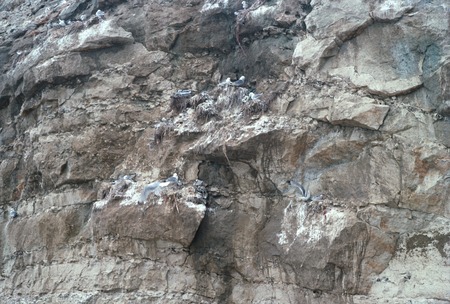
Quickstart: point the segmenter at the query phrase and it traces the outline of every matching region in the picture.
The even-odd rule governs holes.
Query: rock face
[[[0,303],[314,303],[450,303],[450,197],[450,126],[449,103],[450,56],[448,22],[450,8],[446,0],[426,1],[303,0],[249,1],[245,10],[240,1],[213,0],[197,1],[28,1],[6,0],[0,4],[0,199],[3,216],[0,221]],[[299,181],[315,198],[308,200],[293,192],[287,180]],[[243,86],[230,85],[225,79],[237,80],[242,74],[247,78]],[[105,11],[105,20],[94,16],[98,9]],[[165,180],[177,172],[179,180]]]

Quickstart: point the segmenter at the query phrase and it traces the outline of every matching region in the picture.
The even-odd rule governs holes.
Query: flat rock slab
[[[371,23],[371,19],[369,15],[370,7],[369,3],[367,1],[359,0],[342,0],[340,1],[315,1],[311,2],[313,9],[305,19],[307,30],[313,33],[316,38],[321,39],[331,37],[337,37],[344,42],[362,29],[366,27]]]
[[[366,87],[368,92],[385,97],[407,94],[417,89],[423,85],[423,82],[420,75],[414,75],[410,77],[406,77],[394,79],[387,79],[388,77],[381,72],[377,71],[377,72],[372,71],[370,73],[358,73],[354,71],[360,69],[354,66],[345,67],[333,69],[329,71],[329,75],[343,77],[348,79],[356,86],[361,88]]]
[[[333,124],[348,126],[360,127],[373,130],[378,130],[383,123],[384,119],[389,111],[389,106],[385,105],[381,105],[365,103],[360,104],[356,103],[348,102],[340,102],[335,108],[330,111],[329,121]]]
[[[329,38],[318,40],[311,36],[308,36],[307,38],[298,43],[294,51],[293,56],[293,60],[299,67],[304,68],[312,66],[317,68],[320,63],[320,59],[329,57],[333,56],[337,54],[339,49],[338,45],[335,40],[335,38]]]
[[[402,78],[396,79],[389,81],[378,80],[374,79],[371,75],[355,75],[350,76],[351,81],[356,85],[362,87],[367,86],[369,93],[376,94],[382,96],[393,96],[406,94],[411,92],[419,88],[423,84],[420,76],[415,76],[407,78]]]
[[[95,240],[108,235],[115,235],[119,237],[127,237],[136,239],[151,240],[165,240],[179,243],[186,247],[190,245],[201,222],[205,214],[206,208],[205,206],[182,201],[168,199],[167,201],[159,205],[153,204],[122,206],[118,204],[108,204],[104,209],[95,209],[92,218],[92,222]]]
[[[54,83],[74,77],[79,76],[88,75],[90,71],[89,65],[83,60],[79,53],[70,53],[68,54],[55,56],[41,63],[25,72],[24,77],[23,92],[27,94],[32,94],[36,88],[36,85],[46,82],[49,83]]]
[[[122,28],[118,26],[114,23],[109,20],[100,23],[89,28],[85,30],[78,34],[79,44],[74,47],[73,51],[85,51],[99,49],[117,45],[133,43],[134,39],[131,33],[126,31]]]

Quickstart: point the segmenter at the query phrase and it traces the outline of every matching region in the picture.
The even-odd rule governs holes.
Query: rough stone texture
[[[446,1],[281,0],[273,1],[248,1],[249,9],[243,10],[240,1],[213,0],[193,1],[118,1],[6,0],[0,3],[0,200],[0,303],[450,303],[450,203],[449,104],[450,55],[448,25],[450,7]],[[147,184],[168,177],[177,172],[182,183],[141,201],[141,193]],[[287,187],[289,178],[299,181],[314,194],[324,194],[322,201],[303,202]],[[247,82],[245,87],[217,87],[228,77],[236,79],[245,74]],[[180,89],[191,89],[193,97],[180,99],[173,94]],[[203,180],[206,192],[197,192],[194,180]],[[105,11],[106,21],[95,18],[97,9]],[[263,93],[258,101],[248,98],[250,92]],[[18,212],[17,218],[8,217],[11,207]]]
[[[374,104],[375,100],[370,99],[366,97],[359,98],[355,100],[353,96],[349,95],[345,95],[334,101],[330,107],[328,121],[334,124],[336,124],[366,128],[374,130],[378,130],[382,124],[389,110],[389,105],[380,105]]]

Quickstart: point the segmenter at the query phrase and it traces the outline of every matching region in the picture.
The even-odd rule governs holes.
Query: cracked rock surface
[[[245,9],[240,1],[218,0],[165,1],[73,0],[5,0],[0,3],[0,281],[0,303],[450,303],[450,150],[450,40],[449,29],[450,5],[444,0],[365,1],[361,0],[250,0]],[[289,187],[288,179],[302,184],[315,199],[304,199]],[[233,83],[243,75],[246,81],[241,87]],[[105,12],[105,19],[96,18],[97,9]],[[169,180],[177,172],[178,181]]]

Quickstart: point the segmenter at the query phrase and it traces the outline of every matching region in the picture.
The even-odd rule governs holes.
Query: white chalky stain
[[[278,235],[277,233],[279,245],[285,246],[287,252],[295,242],[300,238],[305,239],[306,244],[313,244],[326,237],[330,243],[334,240],[347,225],[347,221],[344,212],[331,208],[327,208],[325,215],[323,212],[314,213],[312,207],[308,207],[307,203],[291,201],[289,205],[283,210],[283,217],[281,227],[281,231]]]
[[[228,5],[228,0],[219,0],[217,1],[206,1],[201,10],[200,11],[201,13],[205,12],[209,10],[221,8],[226,8]]]

